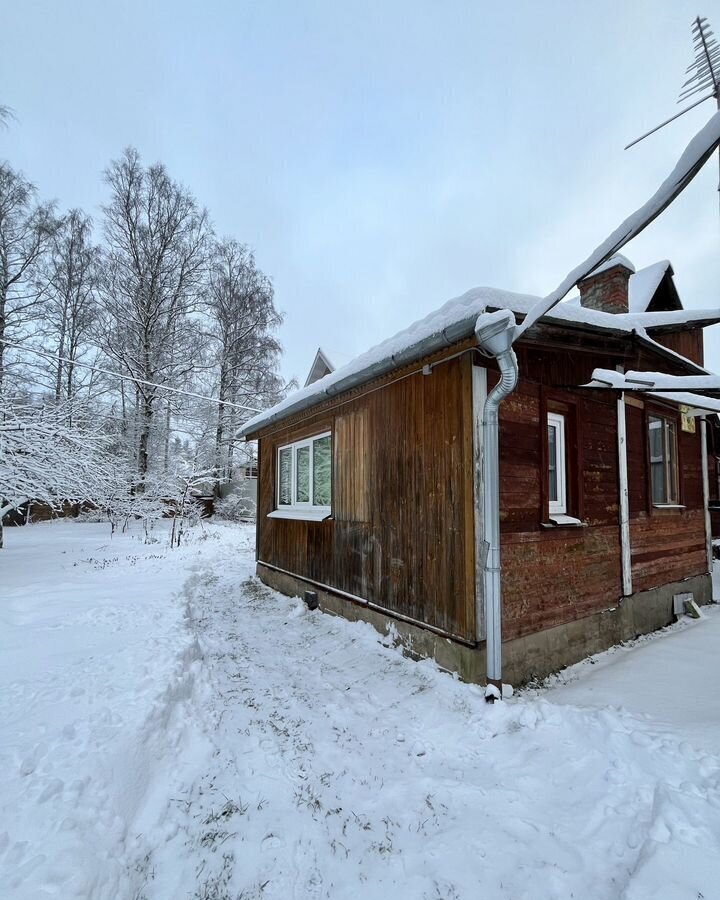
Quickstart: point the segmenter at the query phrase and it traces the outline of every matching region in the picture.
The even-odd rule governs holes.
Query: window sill
[[[554,514],[549,516],[550,521],[541,523],[542,527],[546,528],[567,527],[587,527],[587,523],[583,522],[575,517],[563,514]]]
[[[686,506],[682,504],[653,504],[653,509],[663,509],[674,510],[672,509],[681,510],[686,509]]]
[[[326,508],[321,508],[317,509],[277,509],[267,514],[267,518],[307,521],[323,521],[330,518],[332,514],[330,510]]]

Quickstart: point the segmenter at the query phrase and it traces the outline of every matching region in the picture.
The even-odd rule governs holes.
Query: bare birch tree
[[[141,484],[148,472],[150,441],[161,391],[150,383],[176,383],[192,366],[193,330],[190,318],[197,305],[205,272],[209,228],[206,214],[187,190],[172,180],[162,164],[143,167],[137,150],[130,148],[105,171],[105,179],[111,190],[111,200],[105,208],[106,262],[102,293],[104,351],[135,379],[137,419],[136,445],[138,474]]]
[[[43,290],[34,277],[35,270],[57,228],[52,204],[37,204],[35,187],[20,174],[4,163],[0,163],[0,395],[3,391],[6,373],[6,340],[19,340],[25,336],[24,329],[38,317]]]
[[[280,388],[280,381],[276,373],[277,361],[281,348],[274,334],[283,319],[275,308],[272,282],[258,269],[253,255],[247,246],[230,238],[215,243],[208,277],[207,308],[212,325],[211,335],[215,343],[219,370],[217,427],[215,437],[215,470],[218,478],[227,479],[232,477],[235,432],[238,426],[238,412],[232,404],[245,403],[262,407],[272,401]]]
[[[52,388],[56,403],[73,400],[79,384],[78,372],[84,371],[76,365],[80,360],[97,317],[97,293],[100,275],[100,248],[92,244],[92,221],[81,211],[76,209],[70,211],[62,220],[52,240],[41,271],[41,276],[45,284],[47,297],[40,334],[45,345],[49,344],[56,356],[52,374],[53,381]]]

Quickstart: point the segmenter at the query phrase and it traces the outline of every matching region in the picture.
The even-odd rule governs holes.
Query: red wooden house
[[[625,393],[610,386],[587,387],[595,369],[652,371],[680,375],[704,373],[702,328],[720,321],[720,311],[683,311],[669,262],[636,272],[625,258],[616,256],[580,284],[580,297],[560,304],[522,335],[515,347],[521,379],[500,412],[500,483],[504,653],[506,677],[517,682],[539,677],[597,651],[672,621],[675,595],[689,593],[700,603],[711,600],[709,534],[702,413],[719,402],[701,399],[688,411],[667,395]],[[483,401],[498,378],[496,363],[479,353],[474,329],[480,313],[509,308],[520,321],[538,298],[483,288],[473,290],[251,420],[243,429],[247,438],[259,441],[259,491],[257,525],[257,573],[263,581],[288,594],[317,593],[321,608],[386,629],[392,626],[410,652],[431,657],[469,680],[482,680],[485,668],[482,506]],[[620,499],[627,470],[627,504]]]

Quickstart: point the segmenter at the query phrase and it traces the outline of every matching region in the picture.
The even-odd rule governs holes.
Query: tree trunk
[[[56,382],[55,387],[55,401],[59,404],[62,397],[63,375],[63,366],[62,357],[64,357],[66,325],[64,314],[60,334],[58,341]]]
[[[143,482],[149,469],[149,443],[153,412],[153,397],[143,396],[142,407],[142,419],[140,429],[138,447],[138,473]]]
[[[4,363],[5,345],[2,340],[5,338],[6,326],[6,314],[7,292],[7,285],[3,283],[0,287],[0,397],[3,392],[5,370]]]
[[[166,409],[165,435],[164,446],[164,469],[166,473],[169,469],[169,453],[170,443],[171,421],[171,403],[168,399]]]
[[[216,435],[215,460],[215,475],[218,480],[216,483],[216,490],[219,486],[219,480],[223,474],[223,446],[225,427],[225,402],[227,398],[228,385],[227,368],[224,360],[221,366],[219,389],[218,420]]]

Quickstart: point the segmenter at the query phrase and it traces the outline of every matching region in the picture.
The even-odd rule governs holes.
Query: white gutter
[[[482,315],[478,318],[475,331],[480,351],[496,359],[500,372],[500,380],[486,398],[483,413],[483,463],[484,497],[483,521],[484,527],[484,577],[487,679],[486,698],[489,702],[502,698],[502,604],[500,528],[499,408],[503,400],[515,389],[518,379],[518,366],[512,343],[516,323],[512,311],[502,310],[495,313]]]

